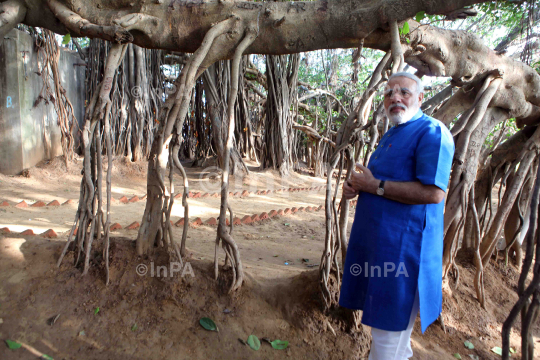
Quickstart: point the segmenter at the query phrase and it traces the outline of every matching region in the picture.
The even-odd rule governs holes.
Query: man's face
[[[384,93],[384,106],[386,114],[390,121],[396,124],[401,124],[411,119],[417,112],[423,99],[423,93],[419,94],[417,92],[417,85],[414,80],[406,77],[397,77],[390,80],[387,84]]]

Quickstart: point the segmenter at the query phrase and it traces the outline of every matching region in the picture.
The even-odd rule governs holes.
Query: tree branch
[[[57,0],[46,0],[49,7],[58,19],[70,30],[69,32],[76,36],[98,37],[115,43],[128,43],[133,41],[133,37],[128,31],[117,25],[107,26],[98,25],[90,22],[68,8]]]
[[[81,47],[76,38],[72,38],[71,40],[75,46],[79,55],[83,61],[86,61],[86,57],[84,53],[84,51]]]
[[[337,99],[336,95],[328,91],[321,89],[315,89],[314,92],[309,93],[298,99],[299,103],[307,99],[314,97],[318,95],[323,95],[321,94],[327,95],[331,97],[335,100],[345,113],[348,117],[349,113],[338,98]]]
[[[323,141],[329,144],[333,147],[336,147],[335,142],[327,138],[320,135],[316,130],[309,126],[301,125],[293,121],[292,124],[293,129],[299,130],[304,132],[310,138],[315,141]]]
[[[503,53],[506,49],[522,32],[524,27],[523,24],[519,24],[513,28],[499,43],[495,48],[495,52],[499,53]],[[540,20],[540,11],[536,11],[533,15],[532,22],[531,26],[539,20]]]
[[[27,10],[21,1],[17,0],[11,0],[4,2],[0,3],[0,41],[3,41],[5,35],[13,28],[19,23],[23,21],[25,17]]]
[[[377,29],[386,29],[390,20],[402,21],[412,17],[421,10],[429,14],[445,14],[485,0],[439,0],[390,3],[383,1],[354,0],[353,2],[343,0],[331,1],[295,2],[209,1],[170,1],[159,3],[154,2],[146,4],[108,1],[100,8],[96,8],[95,2],[84,0],[32,0],[33,6],[24,20],[27,25],[47,28],[59,34],[66,34],[66,26],[72,35],[105,38],[110,41],[131,42],[131,38],[124,38],[128,32],[114,23],[114,20],[128,15],[141,13],[158,19],[157,23],[153,21],[147,22],[144,31],[135,31],[131,34],[136,45],[146,48],[158,48],[193,53],[199,48],[205,35],[213,25],[225,19],[232,14],[238,17],[244,28],[249,24],[257,24],[258,40],[246,48],[246,53],[254,53],[280,55],[327,48],[357,48],[361,41]],[[54,14],[62,23],[54,21],[53,14],[46,10],[47,2]],[[224,58],[231,58],[234,52],[228,52]],[[76,25],[83,25],[82,30]],[[277,20],[281,21],[277,27]]]

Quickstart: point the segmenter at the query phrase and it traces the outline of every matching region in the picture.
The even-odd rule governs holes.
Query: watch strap
[[[377,190],[377,195],[383,196],[384,194],[384,187],[385,181],[383,180],[381,180],[379,184],[379,186]]]

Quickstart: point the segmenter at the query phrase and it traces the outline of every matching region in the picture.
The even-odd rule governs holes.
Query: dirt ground
[[[158,266],[166,266],[175,259],[160,251],[150,259],[135,256],[134,241],[138,230],[121,229],[112,233],[111,248],[111,284],[105,287],[100,244],[95,244],[91,272],[83,278],[79,269],[73,267],[73,254],[69,252],[59,269],[55,266],[74,218],[79,194],[81,159],[71,164],[67,172],[59,158],[28,170],[28,177],[0,175],[0,203],[6,200],[10,206],[0,207],[0,228],[7,227],[12,232],[0,234],[0,340],[12,339],[23,344],[23,348],[14,351],[0,343],[0,359],[36,359],[44,353],[56,359],[305,359],[367,359],[370,339],[368,326],[356,329],[350,325],[350,314],[342,309],[334,309],[328,314],[322,314],[317,270],[324,247],[324,211],[303,212],[236,227],[233,234],[240,249],[246,276],[243,287],[231,296],[226,294],[230,272],[222,270],[216,282],[213,275],[215,227],[205,226],[189,229],[187,248],[189,265],[173,276],[156,276]],[[474,271],[469,254],[461,254],[458,260],[461,278],[457,289],[452,279],[444,287],[443,316],[447,332],[435,323],[422,336],[418,318],[412,340],[414,359],[455,359],[452,355],[459,352],[464,360],[470,354],[482,359],[500,359],[489,349],[501,345],[500,334],[502,323],[516,300],[517,268],[493,261],[487,269],[485,279],[487,305],[484,311],[477,302],[472,282]],[[253,164],[249,164],[252,170],[249,177],[231,180],[234,192],[246,190],[253,192],[248,197],[232,197],[231,205],[237,217],[286,208],[316,206],[324,204],[324,189],[254,195],[257,190],[289,188],[309,188],[324,185],[325,180],[295,173],[283,180],[273,171],[258,172]],[[129,163],[118,157],[113,167],[113,198],[143,196],[146,191],[146,163]],[[191,192],[219,192],[219,178],[213,169],[187,167]],[[124,227],[142,217],[145,201],[123,204],[118,201],[112,205],[111,218]],[[218,215],[219,197],[190,199],[190,220],[199,217],[204,220]],[[287,340],[290,346],[285,350],[276,350],[264,341],[257,353],[239,341],[247,339],[251,333],[263,338]],[[74,200],[70,205],[18,208],[13,206],[23,200],[30,205],[38,201],[63,203],[70,199]],[[520,358],[519,318],[511,336],[511,346],[518,351],[512,358]],[[208,332],[198,324],[201,317],[213,318],[220,332]],[[537,354],[540,353],[540,324],[535,324],[534,335]],[[173,209],[173,222],[184,215],[179,200]],[[39,235],[48,229],[53,229],[59,237],[49,239]],[[475,346],[475,350],[467,350],[462,343],[469,339]],[[175,176],[176,190],[182,190],[182,178]],[[138,273],[142,263],[150,271],[142,277]],[[37,235],[24,236],[19,233],[31,228]],[[175,226],[175,239],[181,239],[182,228]],[[220,252],[220,265],[224,257]]]

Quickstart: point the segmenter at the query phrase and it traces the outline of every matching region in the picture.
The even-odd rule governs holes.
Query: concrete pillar
[[[42,160],[49,159],[62,154],[60,129],[57,124],[57,116],[50,96],[43,88],[43,78],[39,73],[43,67],[43,58],[39,55],[32,38],[29,34],[13,29],[0,42],[0,172],[6,174],[16,174],[25,169],[35,165]],[[84,116],[84,106],[85,70],[84,66],[78,66],[83,62],[76,53],[62,50],[60,56],[59,67],[61,82],[74,108],[76,118],[81,124]],[[54,92],[54,83],[50,72],[49,86]],[[78,137],[78,127],[76,126],[74,137]],[[44,98],[38,101],[40,95]]]
[[[15,174],[22,170],[23,157],[22,153],[21,140],[20,103],[19,98],[19,73],[17,57],[19,47],[18,44],[18,32],[11,30],[0,45],[0,172],[6,174]]]

